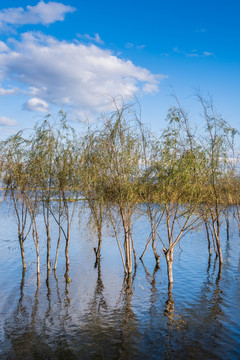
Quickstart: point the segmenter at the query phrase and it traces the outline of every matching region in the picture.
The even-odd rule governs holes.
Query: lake
[[[225,225],[222,225],[221,241],[224,260],[221,278],[218,277],[218,263],[213,255],[209,263],[206,234],[204,230],[188,233],[175,250],[173,268],[174,282],[172,290],[168,292],[168,285],[165,258],[161,255],[159,269],[155,269],[155,260],[150,245],[143,259],[144,263],[139,260],[137,268],[131,281],[125,279],[119,251],[111,228],[105,227],[104,232],[100,266],[94,267],[95,258],[94,249],[97,242],[96,235],[87,224],[87,210],[82,212],[81,222],[77,211],[72,222],[69,254],[70,266],[67,277],[65,273],[64,240],[61,244],[57,272],[51,271],[47,275],[46,264],[46,236],[40,218],[39,222],[41,267],[40,280],[36,275],[36,262],[34,245],[31,236],[25,242],[27,268],[24,273],[22,269],[16,221],[6,201],[0,206],[0,359],[141,359],[240,359],[240,241],[237,225],[230,217],[230,237],[227,241]],[[137,255],[141,255],[150,232],[150,225],[143,216],[135,221],[133,231]],[[53,223],[51,235],[51,260],[53,266],[57,237],[56,227]]]

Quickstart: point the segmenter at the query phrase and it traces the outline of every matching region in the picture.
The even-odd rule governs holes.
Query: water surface
[[[0,359],[7,359],[177,359],[240,359],[240,240],[236,226],[231,218],[231,235],[227,241],[223,225],[221,241],[223,249],[224,261],[221,279],[218,275],[218,265],[213,256],[209,263],[206,238],[204,230],[188,234],[176,249],[174,259],[174,285],[170,292],[168,288],[165,259],[161,256],[160,269],[155,269],[155,261],[150,246],[144,258],[144,264],[139,261],[137,269],[131,281],[125,280],[116,240],[111,235],[111,230],[105,228],[100,266],[94,267],[95,256],[93,249],[97,240],[84,219],[80,224],[77,212],[72,227],[70,250],[70,270],[65,274],[64,244],[61,245],[57,271],[47,274],[45,249],[46,238],[42,224],[40,222],[41,264],[40,280],[36,276],[35,248],[30,236],[25,243],[27,267],[26,271],[22,273],[20,253],[17,238],[17,226],[7,204],[1,204],[0,231]],[[140,217],[134,226],[134,237],[138,257],[143,250],[150,230],[146,219]],[[54,259],[57,235],[53,224],[51,253],[52,263]]]

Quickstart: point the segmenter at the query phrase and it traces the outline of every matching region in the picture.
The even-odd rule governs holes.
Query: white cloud
[[[58,41],[52,37],[46,36],[40,33],[28,33],[22,34],[22,40],[18,42],[14,40],[11,44],[12,49],[6,53],[0,53],[0,67],[3,71],[1,76],[20,83],[28,91],[31,98],[24,106],[25,109],[46,112],[48,109],[47,103],[59,106],[68,105],[76,110],[86,111],[90,109],[97,111],[104,111],[109,103],[111,97],[120,95],[124,98],[135,95],[140,95],[144,93],[152,93],[158,91],[158,82],[165,76],[152,74],[149,70],[135,65],[129,60],[125,60],[121,59],[108,50],[104,50],[94,45],[86,45],[79,43],[68,43],[64,41]]]
[[[174,48],[173,48],[172,52],[168,53],[163,53],[160,55],[164,56],[181,55],[185,56],[186,57],[198,58],[209,57],[215,57],[215,54],[207,51],[201,52],[196,49],[194,49],[188,52],[181,50],[177,47],[176,47]]]
[[[35,97],[30,99],[25,103],[23,104],[23,108],[24,110],[40,112],[45,113],[49,113],[49,108],[47,102],[41,99]]]
[[[0,41],[0,53],[9,51],[9,49],[7,45],[2,41]]]
[[[190,57],[215,57],[215,55],[213,53],[205,51],[203,52],[197,52],[197,50],[193,50],[189,53],[185,53],[185,56]]]
[[[4,89],[0,84],[0,94],[1,96],[14,95],[19,91],[17,88],[8,89]]]
[[[28,5],[25,9],[21,7],[15,8],[10,8],[4,9],[0,11],[0,28],[3,28],[11,26],[18,26],[28,24],[39,24],[48,25],[53,23],[57,21],[63,21],[66,13],[71,13],[75,11],[75,8],[56,2],[51,2],[45,3],[44,1],[40,1],[37,5],[33,6]]]
[[[143,45],[136,45],[132,43],[126,43],[125,46],[125,48],[131,49],[129,48],[135,48],[139,50],[143,49],[147,46]]]
[[[94,36],[90,36],[89,34],[77,34],[78,37],[82,39],[86,39],[86,40],[94,42],[101,45],[104,44],[104,41],[101,39],[99,34],[97,33],[95,33]]]
[[[11,126],[16,126],[17,124],[18,123],[14,120],[4,116],[0,116],[0,126],[9,126],[13,127]]]
[[[205,51],[204,53],[203,51],[203,55],[207,57],[210,56],[215,56],[213,53]]]
[[[125,46],[127,48],[133,48],[134,46],[134,44],[132,43],[126,43]]]

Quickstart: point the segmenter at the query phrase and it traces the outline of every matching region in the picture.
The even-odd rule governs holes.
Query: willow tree
[[[200,191],[199,176],[203,162],[203,155],[194,140],[194,134],[190,132],[189,125],[178,108],[171,108],[168,114],[168,119],[169,123],[167,127],[163,132],[160,143],[158,159],[154,162],[149,170],[149,182],[151,182],[156,201],[164,207],[164,213],[166,236],[162,240],[164,246],[163,250],[167,263],[168,279],[169,283],[173,283],[173,274],[172,270],[174,249],[183,237],[197,225],[198,217],[195,212],[199,202]]]
[[[51,124],[50,117],[46,117],[40,125],[38,124],[35,125],[33,133],[31,137],[31,171],[34,176],[32,180],[39,193],[39,201],[42,206],[42,212],[46,231],[47,239],[47,269],[50,270],[50,217],[51,197],[53,188],[54,178],[54,157],[56,145],[56,137],[54,133],[54,124]]]
[[[79,171],[80,186],[84,198],[87,203],[90,210],[90,221],[97,232],[98,241],[97,248],[94,248],[96,257],[96,264],[99,263],[102,243],[102,233],[104,209],[104,188],[106,181],[106,166],[105,139],[101,131],[97,130],[93,127],[88,127],[87,133],[82,140],[82,154],[80,162]]]
[[[233,206],[234,204],[233,211],[233,215],[235,220],[236,220],[238,227],[239,235],[240,237],[240,177],[238,173],[235,173],[232,178],[231,187],[232,187],[231,192],[233,200]],[[238,163],[238,167],[239,169],[239,165]]]
[[[56,270],[58,253],[61,236],[62,232],[65,239],[65,247],[66,269],[67,271],[69,267],[69,257],[70,229],[76,203],[80,191],[78,173],[79,159],[81,155],[79,145],[79,141],[77,140],[75,132],[72,127],[67,124],[66,119],[66,114],[60,112],[60,120],[58,128],[56,130],[56,138],[54,158],[54,186],[53,193],[56,197],[56,201],[52,201],[50,211],[59,228],[59,233],[54,268]],[[53,203],[57,204],[54,209]],[[64,223],[66,223],[66,226],[64,230]],[[55,210],[57,210],[57,215]]]
[[[132,261],[133,255],[136,268],[137,262],[135,248],[132,233],[132,225],[133,217],[139,197],[138,196],[138,182],[142,156],[142,147],[138,132],[136,130],[135,114],[134,109],[131,105],[124,105],[118,109],[109,117],[105,119],[105,124],[102,133],[102,144],[104,160],[105,164],[104,169],[104,180],[102,183],[104,187],[104,199],[109,208],[109,218],[115,230],[117,228],[113,214],[115,210],[119,213],[122,225],[124,236],[124,247],[125,259],[123,263],[125,271],[129,276],[132,272],[133,268]],[[120,253],[121,249],[119,245]]]
[[[207,159],[207,168],[205,186],[203,192],[204,198],[204,202],[210,215],[209,224],[216,243],[219,262],[219,269],[220,271],[223,262],[223,258],[220,240],[220,230],[224,213],[224,208],[228,201],[227,196],[227,185],[229,174],[230,141],[229,137],[234,137],[236,133],[234,129],[229,126],[222,116],[216,113],[211,100],[204,99],[199,95],[199,100],[201,104],[206,126],[206,135],[203,143],[205,155]]]
[[[149,235],[143,252],[140,257],[141,262],[145,254],[150,243],[152,243],[152,248],[153,252],[156,262],[156,268],[159,268],[160,255],[157,251],[156,246],[157,235],[159,237],[158,231],[158,227],[160,226],[164,213],[164,209],[161,204],[156,202],[154,198],[154,193],[153,188],[151,182],[152,181],[148,182],[149,170],[154,162],[155,163],[159,156],[159,142],[157,137],[149,131],[145,129],[141,121],[139,119],[140,137],[142,144],[142,156],[141,173],[139,179],[139,188],[138,190],[140,198],[139,200],[144,204],[143,209],[143,214],[146,215],[150,223],[151,231]]]
[[[5,193],[5,197],[9,196],[12,202],[17,221],[18,231],[18,239],[20,247],[23,269],[26,268],[24,244],[30,232],[32,223],[29,217],[28,204],[27,206],[25,194],[28,189],[29,183],[29,179],[27,175],[27,157],[28,153],[27,148],[27,142],[24,138],[22,132],[19,133],[9,138],[1,144],[1,160],[2,180]]]

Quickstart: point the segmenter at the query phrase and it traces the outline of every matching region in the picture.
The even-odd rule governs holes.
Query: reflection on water
[[[228,235],[222,238],[224,261],[223,266],[219,268],[215,255],[208,257],[207,242],[203,232],[185,238],[176,254],[174,261],[174,285],[168,285],[164,258],[160,258],[160,267],[155,267],[155,262],[150,253],[141,261],[132,277],[124,277],[116,243],[111,237],[106,236],[103,240],[103,251],[101,261],[94,268],[94,239],[88,240],[88,233],[79,235],[77,224],[71,239],[70,266],[66,272],[64,258],[59,260],[57,271],[46,271],[46,267],[43,263],[40,276],[36,277],[34,261],[29,260],[34,252],[34,248],[27,253],[28,263],[27,269],[22,271],[15,236],[10,225],[3,224],[0,234],[0,249],[2,256],[0,260],[0,313],[0,359],[153,359],[238,359],[240,354],[240,242],[237,231],[230,220],[230,229]],[[136,250],[141,254],[148,233],[143,222],[135,231]],[[11,223],[11,219],[4,217],[2,221]],[[42,252],[42,259],[46,258]]]

